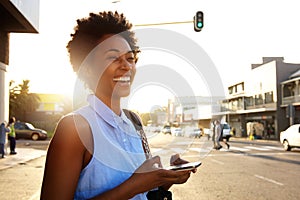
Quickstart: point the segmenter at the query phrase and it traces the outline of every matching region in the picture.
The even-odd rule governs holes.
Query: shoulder
[[[60,148],[72,150],[76,151],[80,151],[85,150],[84,140],[87,140],[87,138],[90,138],[91,132],[90,133],[90,128],[88,122],[80,115],[72,113],[67,115],[60,119],[56,128],[55,131],[54,135],[51,141],[51,146],[53,146],[56,148]]]

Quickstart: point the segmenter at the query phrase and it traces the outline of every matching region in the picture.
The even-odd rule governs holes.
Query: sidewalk
[[[23,164],[29,161],[46,155],[46,151],[45,150],[41,150],[30,148],[20,148],[20,147],[16,149],[17,153],[16,155],[10,155],[8,154],[4,157],[6,158],[0,158],[0,170],[6,169],[18,164],[22,165]]]

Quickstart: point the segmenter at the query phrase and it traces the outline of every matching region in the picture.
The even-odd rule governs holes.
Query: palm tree
[[[39,104],[39,98],[36,94],[30,93],[29,92],[29,80],[23,80],[23,83],[16,86],[14,81],[10,81],[9,85],[10,99],[10,103],[9,107],[10,109],[9,113],[10,117],[14,116],[18,119],[26,121],[26,113],[34,111],[38,108]]]

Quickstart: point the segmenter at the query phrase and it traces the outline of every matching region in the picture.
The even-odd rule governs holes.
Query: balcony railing
[[[294,95],[296,96],[292,96],[284,97],[282,99],[282,105],[286,105],[296,103],[300,103],[300,95]]]

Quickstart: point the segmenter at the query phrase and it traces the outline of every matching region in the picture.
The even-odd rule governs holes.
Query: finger
[[[169,164],[172,165],[178,165],[187,163],[189,162],[185,160],[180,158],[177,158],[176,160]]]
[[[161,160],[159,156],[155,156],[151,158],[147,160],[147,161],[149,165],[150,166],[155,169],[158,169],[162,168]]]
[[[171,156],[170,160],[170,164],[171,166],[173,162],[174,163],[178,158],[180,158],[179,154],[175,154]]]
[[[161,160],[159,156],[155,156],[150,159],[153,166],[153,164],[158,164],[160,167],[161,163]]]

